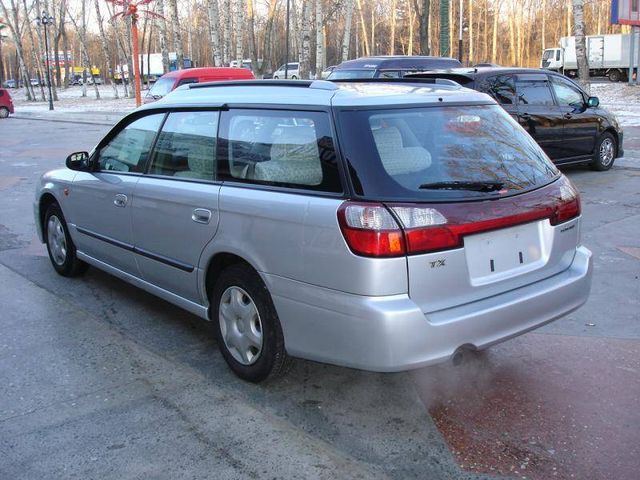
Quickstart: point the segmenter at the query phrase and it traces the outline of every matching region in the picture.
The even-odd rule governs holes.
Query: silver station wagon
[[[523,129],[487,95],[435,79],[390,82],[252,81],[187,85],[124,118],[90,153],[80,151],[67,157],[67,168],[47,172],[38,184],[34,206],[36,224],[56,272],[69,277],[78,274],[91,264],[208,320],[213,320],[220,350],[232,370],[242,378],[256,383],[283,372],[291,356],[366,370],[389,372],[411,369],[451,359],[465,349],[482,349],[540,326],[574,310],[588,299],[592,269],[591,252],[580,244],[580,195]]]

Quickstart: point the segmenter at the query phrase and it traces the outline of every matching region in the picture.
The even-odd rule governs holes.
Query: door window
[[[159,175],[206,180],[214,180],[215,147],[219,113],[215,111],[193,111],[189,112],[171,112],[162,128],[154,152],[153,159],[149,173]]]
[[[511,105],[516,103],[516,92],[513,77],[509,75],[498,75],[496,76],[489,77],[480,83],[479,90],[487,93],[490,95],[500,103],[504,105]]]
[[[518,78],[516,82],[516,87],[518,98],[518,103],[521,105],[533,105],[554,106],[554,101],[549,87],[549,83],[544,75],[544,79],[539,80],[536,78],[529,79],[525,78]]]
[[[155,137],[164,117],[165,113],[157,113],[140,118],[129,124],[112,138],[99,152],[99,170],[104,171],[131,172],[143,172]]]
[[[379,76],[379,78],[401,78],[401,72],[399,71],[380,71]]]
[[[584,98],[581,92],[575,87],[568,82],[562,79],[554,77],[551,77],[552,84],[559,106],[569,106],[573,108],[580,108],[584,106]]]
[[[248,183],[299,188],[329,192],[342,192],[333,142],[330,131],[328,114],[319,112],[296,112],[252,110],[245,110],[236,112],[223,112],[219,146],[220,178]]]

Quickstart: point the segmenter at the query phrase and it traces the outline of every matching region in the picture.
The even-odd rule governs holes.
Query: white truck
[[[607,76],[612,83],[626,79],[630,61],[630,48],[631,36],[627,34],[610,34],[608,35],[594,35],[586,37],[587,58],[590,76]],[[575,36],[560,38],[560,48],[550,48],[544,50],[540,67],[560,72],[571,77],[577,76],[577,65],[575,43]]]

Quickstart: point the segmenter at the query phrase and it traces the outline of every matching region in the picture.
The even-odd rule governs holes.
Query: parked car
[[[182,85],[205,82],[235,80],[243,80],[254,79],[255,77],[251,71],[244,68],[218,67],[203,67],[201,68],[194,68],[171,71],[159,78],[148,91],[144,98],[144,103],[150,103],[160,99],[175,89]]]
[[[360,79],[373,78],[403,78],[407,73],[441,69],[449,69],[463,66],[457,59],[446,57],[422,56],[378,56],[376,57],[364,57],[344,62],[335,67],[333,71],[327,77],[328,80]]]
[[[336,65],[332,65],[327,67],[321,72],[321,78],[323,79],[327,79],[327,78],[336,67]]]
[[[7,79],[9,80],[4,81],[2,85],[5,88],[13,88],[13,89],[17,88],[18,84],[18,83],[16,80],[12,79]]]
[[[30,81],[31,86],[40,86],[40,80],[36,78],[31,78]]]
[[[588,163],[596,170],[609,170],[616,159],[623,156],[623,131],[614,115],[600,106],[598,97],[591,97],[575,82],[558,73],[540,69],[505,68],[493,68],[463,69],[439,72],[430,72],[411,75],[412,78],[444,78],[453,80],[467,87],[487,93],[497,100],[506,111],[522,125],[556,164]]]
[[[579,192],[517,123],[487,95],[450,84],[416,88],[416,83],[298,81],[255,81],[191,84],[124,117],[92,151],[70,154],[66,168],[46,172],[37,185],[34,207],[39,238],[46,243],[53,268],[64,277],[81,273],[89,263],[212,322],[222,354],[233,372],[255,383],[282,372],[290,356],[373,371],[402,371],[455,358],[464,349],[482,349],[547,323],[580,307],[589,295],[592,267],[591,252],[581,244]]]
[[[286,78],[294,80],[300,78],[299,71],[299,62],[289,62],[286,73]],[[275,79],[285,79],[285,64],[283,64],[274,72],[272,78]]]
[[[9,115],[14,113],[14,107],[11,96],[8,90],[4,89],[5,88],[0,88],[0,119],[7,118]]]

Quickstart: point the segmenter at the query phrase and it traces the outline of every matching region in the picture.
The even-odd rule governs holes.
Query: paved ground
[[[0,122],[0,381],[0,479],[90,478],[418,478],[429,479],[490,478],[636,479],[640,461],[640,127],[627,127],[627,157],[606,174],[575,168],[566,172],[583,193],[584,243],[595,252],[595,272],[592,297],[584,308],[545,328],[496,347],[456,367],[445,365],[405,374],[381,375],[298,361],[289,376],[275,384],[254,387],[236,379],[228,371],[212,340],[209,324],[93,268],[82,279],[65,279],[54,274],[43,248],[35,239],[31,207],[34,186],[39,173],[62,164],[68,152],[92,147],[108,127],[11,118]]]

